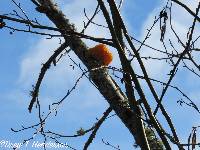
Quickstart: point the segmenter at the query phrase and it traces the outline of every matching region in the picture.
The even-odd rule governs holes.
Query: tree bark
[[[110,106],[128,129],[135,139],[136,143],[137,144],[143,149],[145,149],[143,144],[143,140],[140,135],[141,135],[140,131],[138,131],[138,126],[137,120],[138,122],[138,117],[130,108],[127,97],[125,95],[109,74],[108,75],[107,69],[103,68],[95,69],[93,69],[100,66],[93,60],[94,59],[88,57],[87,54],[88,49],[84,43],[80,38],[75,35],[71,35],[67,34],[67,31],[75,31],[75,27],[69,21],[65,16],[57,7],[52,1],[53,0],[38,0],[41,6],[37,6],[36,11],[37,9],[40,13],[44,13],[56,26],[60,31],[60,32],[63,36],[66,42],[69,46],[79,58],[88,69],[88,70],[92,70],[90,73],[91,78],[98,88],[99,91],[104,97],[110,105]]]

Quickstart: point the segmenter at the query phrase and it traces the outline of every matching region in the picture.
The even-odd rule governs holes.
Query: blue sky
[[[45,62],[59,44],[59,39],[48,40],[41,36],[25,33],[15,32],[11,35],[7,29],[2,29],[0,32],[1,45],[0,66],[1,70],[0,79],[0,123],[0,144],[3,140],[18,144],[32,135],[32,130],[19,133],[15,133],[11,132],[10,128],[20,129],[21,125],[28,126],[33,124],[38,121],[36,108],[30,115],[27,108],[30,101],[29,92],[32,86],[35,82],[40,70],[41,64]],[[100,117],[108,105],[104,99],[90,82],[87,78],[83,78],[78,85],[77,89],[69,96],[60,108],[57,117],[52,116],[48,121],[46,128],[59,133],[73,136],[80,127],[87,129]],[[57,67],[53,67],[48,71],[41,88],[40,99],[43,110],[46,110],[51,103],[62,98],[65,94],[74,84],[76,80],[81,74],[80,70],[76,67],[73,71],[70,66],[72,63],[66,55],[58,64]],[[148,28],[152,25],[154,16],[159,14],[159,12],[162,8],[164,3],[157,0],[153,1],[139,0],[125,0],[122,9],[122,15],[131,34],[138,39],[143,40],[146,34]],[[111,148],[101,142],[101,138],[115,145],[119,145],[122,150],[126,150],[133,149],[134,139],[117,117],[113,117],[105,122],[97,134],[96,138],[89,149],[106,150]],[[193,125],[199,125],[199,115],[193,110],[186,107],[180,107],[176,102],[182,96],[170,88],[164,101],[165,106],[173,120],[182,141],[186,142],[190,131]],[[66,15],[79,31],[83,28],[83,22],[87,20],[82,12],[85,7],[90,17],[95,7],[96,1],[88,0],[88,2],[77,0],[59,0],[58,4]],[[173,84],[180,87],[184,91],[199,105],[199,87],[198,78],[182,68],[178,73],[176,78],[174,79]],[[181,12],[175,16],[172,21],[182,40],[185,41],[189,23],[193,19],[183,9],[174,5],[173,12]],[[145,61],[147,70],[151,77],[165,81],[168,79],[167,72],[171,69],[165,62],[151,61]],[[36,13],[34,9],[34,5],[29,1],[17,0],[32,19],[36,17],[42,24],[53,26],[44,15]],[[91,25],[89,29],[86,30],[86,34],[98,37],[109,37],[108,30]],[[14,9],[18,10],[11,0],[0,0],[0,14],[10,13]],[[154,29],[150,39],[146,42],[158,49],[163,49],[162,45],[159,41],[160,34],[158,29]],[[62,141],[80,150],[88,136],[80,138],[67,138]],[[161,57],[161,54],[153,52],[149,49],[143,48],[140,55],[147,55]],[[114,55],[112,66],[120,67],[115,49],[110,48]],[[101,14],[94,19],[98,23],[106,24]],[[193,11],[197,2],[192,2],[184,1]],[[177,41],[170,31],[167,32],[166,39],[170,37],[175,44]],[[89,48],[95,46],[95,42],[84,40]],[[77,62],[80,62],[73,52],[69,52],[70,56]],[[41,140],[41,136],[37,136],[30,142]],[[134,61],[133,65],[139,74],[138,65]],[[195,36],[199,35],[199,29],[195,31]],[[145,83],[142,82],[145,90],[148,93]],[[165,123],[164,119],[159,115],[161,122]],[[20,26],[8,22],[8,25]],[[177,45],[177,49],[181,51],[181,47]],[[148,94],[149,99],[152,99],[152,95]],[[156,89],[159,91],[160,87],[156,85]],[[169,46],[168,39],[165,45]],[[28,149],[34,149],[29,145]],[[20,149],[27,149],[25,146]],[[134,43],[137,47],[139,43]],[[154,105],[153,100],[150,104]]]

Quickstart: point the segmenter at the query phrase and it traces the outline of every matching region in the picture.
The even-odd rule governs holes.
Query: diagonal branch
[[[32,99],[30,103],[28,109],[30,113],[31,111],[34,103],[35,103],[38,96],[39,88],[44,77],[46,72],[49,68],[50,66],[56,58],[68,45],[67,45],[65,41],[54,53],[43,66],[41,69],[40,75],[39,75],[35,88],[34,86],[34,91],[32,91]]]
[[[87,149],[92,142],[95,137],[96,134],[98,130],[102,124],[105,120],[112,110],[112,109],[113,108],[109,107],[101,118],[96,124],[94,130],[93,129],[92,133],[85,144],[83,150],[87,150]]]
[[[200,17],[198,17],[198,15],[194,13],[191,9],[184,4],[178,0],[170,0],[181,6],[193,16],[197,19],[198,22],[200,22]]]
[[[114,81],[111,76],[109,76],[106,69],[100,69],[98,70],[92,71],[90,74],[91,78],[98,88],[100,92],[104,97],[110,105],[110,106],[115,112],[129,130],[131,134],[135,137],[135,136],[137,132],[137,125],[136,123],[137,117],[133,111],[131,111],[130,107],[129,107],[127,98],[126,97],[121,90]],[[69,20],[65,18],[65,16],[56,6],[53,2],[52,0],[39,0],[37,1],[41,4],[40,9],[36,9],[41,11],[41,13],[45,13],[46,15],[56,26],[64,37],[65,41],[74,52],[88,69],[89,71],[98,66],[98,63],[93,59],[89,57],[87,53],[88,51],[87,47],[78,36],[73,34],[70,36],[66,36],[66,31],[75,31],[75,29],[73,25],[69,23]]]
[[[125,38],[127,39],[128,43],[133,51],[137,59],[141,69],[144,75],[146,81],[156,101],[160,106],[161,110],[169,125],[175,139],[178,143],[180,143],[174,126],[172,122],[170,117],[165,109],[159,100],[158,96],[149,78],[144,65],[138,52],[137,51],[130,38],[124,23],[119,13],[118,12],[119,22],[120,20],[119,24],[121,24]],[[152,114],[151,109],[146,99],[142,89],[141,90],[140,84],[137,78],[138,77],[134,77],[135,75],[134,71],[130,65],[129,63],[130,74],[131,73],[133,80],[135,83],[136,89],[138,89],[138,93],[143,101],[144,105],[145,106],[147,111],[150,118],[154,123],[155,127],[158,132],[160,136],[164,141],[166,141],[165,145],[169,147],[169,144],[167,144],[168,142],[165,140],[164,140],[165,138],[161,132],[160,128],[157,124],[157,122],[155,116]],[[108,0],[110,1],[112,0]]]
[[[113,25],[117,40],[121,46],[123,51],[117,49],[118,51],[119,56],[123,71],[124,71],[123,76],[124,81],[125,79],[125,85],[126,93],[131,109],[139,116],[137,121],[138,127],[138,134],[141,140],[140,141],[140,145],[144,145],[140,147],[142,148],[142,147],[146,149],[146,150],[150,149],[149,146],[145,132],[144,125],[142,120],[140,117],[142,116],[141,111],[138,104],[137,103],[134,93],[134,90],[132,84],[132,80],[129,71],[129,67],[126,67],[130,64],[127,64],[127,58],[122,56],[125,54],[124,47],[124,43],[123,38],[121,25],[119,23],[119,18],[117,15],[118,10],[116,6],[115,1],[114,0],[112,1],[108,1],[108,3],[109,3],[112,16]]]

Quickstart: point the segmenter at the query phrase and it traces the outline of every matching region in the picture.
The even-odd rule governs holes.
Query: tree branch
[[[189,8],[184,4],[178,0],[172,0],[172,1],[181,6],[193,16],[197,19],[198,22],[200,22],[200,19],[197,14],[196,14]]]
[[[105,98],[110,105],[110,106],[115,112],[129,130],[133,136],[135,136],[137,132],[137,126],[135,120],[137,120],[136,116],[133,111],[131,111],[130,107],[129,107],[127,98],[126,97],[114,81],[108,74],[106,69],[100,69],[98,70],[92,71],[90,74],[93,81],[97,86],[100,92]],[[82,41],[77,35],[66,36],[66,31],[75,31],[75,29],[73,25],[69,23],[69,20],[65,18],[65,16],[61,11],[57,9],[56,5],[51,1],[53,0],[38,0],[38,1],[41,5],[42,9],[36,9],[45,14],[56,26],[64,37],[65,41],[69,46],[75,53],[87,68],[90,70],[99,66],[99,64],[94,60],[87,55],[88,50],[86,46]]]

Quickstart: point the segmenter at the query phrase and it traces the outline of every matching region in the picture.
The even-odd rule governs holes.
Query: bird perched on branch
[[[111,63],[113,59],[113,55],[112,54],[108,48],[105,44],[99,44],[94,47],[89,49],[88,53],[89,55],[90,56],[97,60],[98,61],[103,65],[107,66]]]

